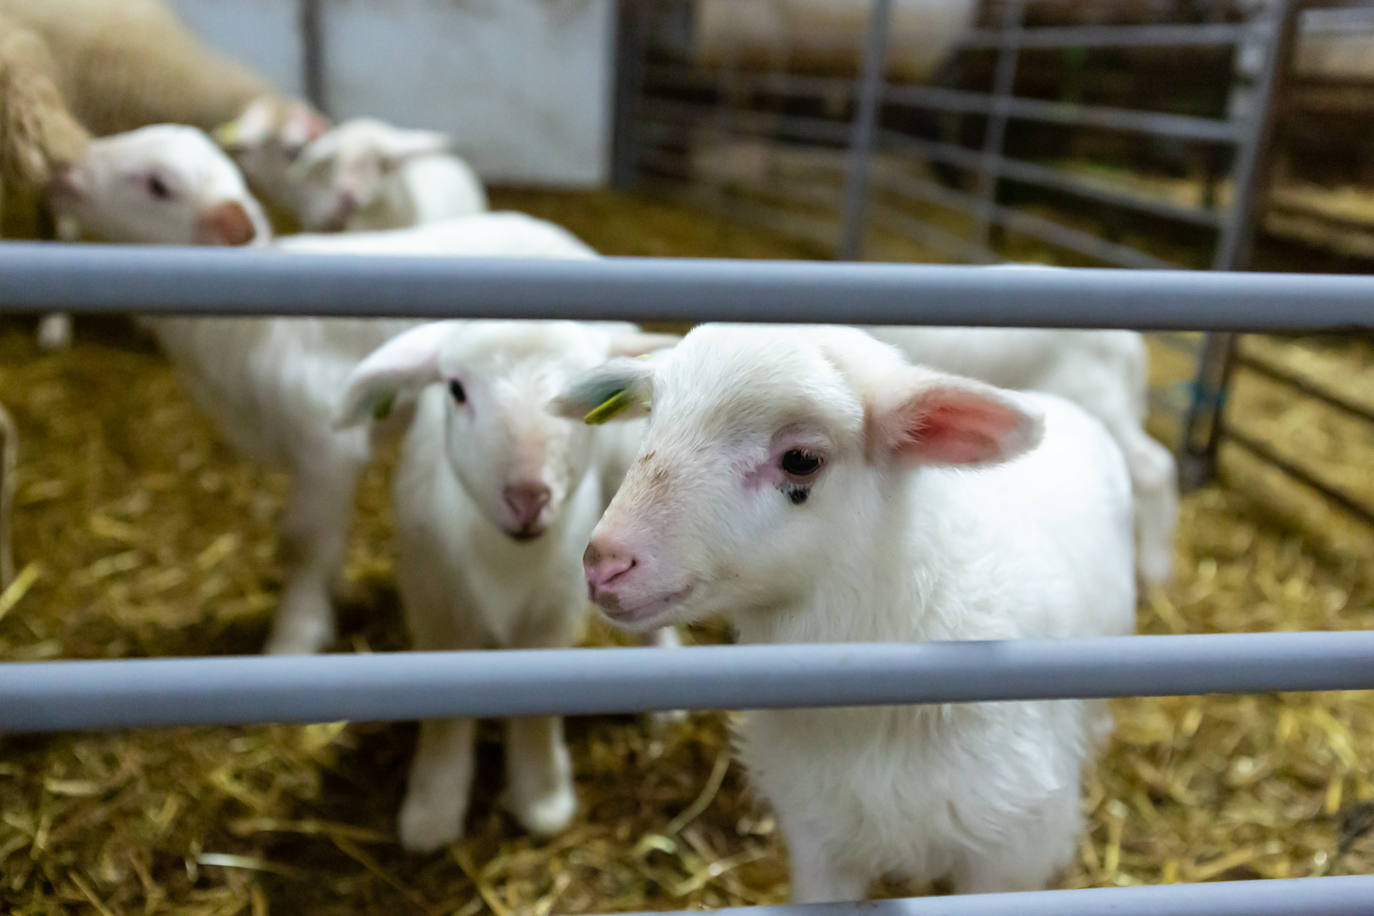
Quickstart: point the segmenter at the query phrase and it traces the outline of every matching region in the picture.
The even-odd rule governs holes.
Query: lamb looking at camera
[[[1016,639],[1126,634],[1133,628],[1134,592],[1130,483],[1120,451],[1100,423],[1067,401],[1044,394],[1014,393],[908,364],[896,350],[855,329],[703,325],[653,361],[613,361],[570,387],[554,406],[568,416],[582,416],[614,394],[625,418],[651,410],[638,459],[593,534],[583,562],[592,596],[613,623],[635,632],[727,612],[744,643]],[[800,903],[861,898],[873,878],[892,872],[923,882],[949,874],[964,893],[1041,888],[1071,859],[1080,827],[1079,774],[1110,722],[1101,703],[1060,701],[866,709],[751,712],[739,727],[740,751],[754,784],[773,806],[790,850],[794,899]]]
[[[631,325],[536,321],[451,321],[420,326],[394,339],[360,364],[347,387],[344,422],[359,423],[398,400],[418,398],[415,417],[405,439],[393,484],[399,544],[396,572],[416,650],[570,647],[588,607],[579,556],[635,449],[638,423],[594,431],[547,413],[546,405],[571,379],[615,355],[636,355],[676,343],[677,337],[642,333]],[[415,852],[433,850],[461,836],[473,771],[473,721],[424,721],[399,822],[401,842]],[[525,717],[508,721],[506,759],[510,808],[522,825],[538,835],[557,832],[568,824],[575,810],[570,764],[558,717]],[[668,627],[656,635],[659,645],[676,645],[675,633]]]

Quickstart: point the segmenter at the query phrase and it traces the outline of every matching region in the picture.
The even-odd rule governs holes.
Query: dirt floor
[[[781,901],[788,889],[775,822],[748,794],[745,775],[729,759],[725,719],[707,712],[658,738],[631,717],[592,717],[569,721],[581,809],[576,825],[556,840],[525,837],[499,806],[499,747],[494,729],[483,730],[480,771],[466,839],[442,854],[409,856],[394,842],[394,821],[416,728],[412,724],[197,729],[0,738],[0,910],[10,913],[505,914],[617,912]],[[0,598],[0,656],[7,660],[252,653],[262,644],[280,583],[273,525],[284,491],[282,478],[238,460],[187,401],[164,358],[122,323],[79,321],[74,349],[41,356],[32,343],[32,322],[0,321],[0,392],[23,434],[14,532],[20,577]],[[1352,693],[1120,700],[1115,740],[1086,787],[1084,805],[1090,824],[1064,887],[1374,872],[1374,695]],[[1139,629],[1150,634],[1374,627],[1374,534],[1230,449],[1223,454],[1225,481],[1183,499],[1176,585],[1141,602]],[[495,202],[556,219],[608,254],[808,257],[816,251],[685,209],[613,194],[505,192]],[[1236,387],[1232,419],[1374,503],[1374,432],[1244,374]],[[372,471],[360,496],[338,652],[405,647],[392,580],[384,466]],[[1374,404],[1374,355],[1367,341],[1255,341],[1254,352]],[[1187,376],[1187,360],[1156,347],[1156,380],[1175,385]],[[724,638],[718,627],[696,632],[699,642]],[[1167,417],[1151,427],[1168,436]],[[590,641],[609,638],[593,625]]]

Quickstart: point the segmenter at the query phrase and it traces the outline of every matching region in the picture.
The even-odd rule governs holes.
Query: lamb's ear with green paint
[[[398,335],[374,351],[355,367],[348,378],[335,421],[337,428],[348,428],[370,420],[385,420],[397,404],[412,400],[425,386],[443,380],[438,359],[445,343],[459,331],[459,321],[441,321],[419,325]]]
[[[573,380],[563,393],[553,399],[548,406],[549,411],[555,415],[596,425],[613,419],[620,420],[641,417],[648,413],[652,392],[653,368],[647,360],[619,358],[611,360]]]

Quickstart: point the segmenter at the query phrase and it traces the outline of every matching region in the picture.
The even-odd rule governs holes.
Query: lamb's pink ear
[[[423,324],[401,333],[374,351],[353,370],[348,379],[335,422],[336,428],[347,428],[371,419],[384,420],[400,401],[409,400],[427,385],[441,380],[439,357],[442,347],[462,322],[441,321]]]
[[[870,455],[912,463],[969,466],[989,465],[1008,460],[1034,448],[1041,440],[1043,419],[1037,410],[1014,399],[1009,393],[973,380],[909,367],[890,380],[870,401],[867,428]]]

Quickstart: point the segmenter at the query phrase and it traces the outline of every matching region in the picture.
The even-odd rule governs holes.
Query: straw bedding
[[[361,913],[528,914],[630,911],[780,901],[786,896],[786,874],[774,820],[749,797],[744,776],[730,760],[723,716],[707,712],[657,738],[635,717],[595,717],[569,722],[582,813],[567,834],[540,842],[524,836],[498,806],[500,752],[494,729],[482,731],[478,785],[466,839],[442,855],[409,857],[396,845],[393,829],[415,726],[338,724],[0,738],[0,903],[17,913]],[[273,525],[285,487],[282,478],[237,460],[186,400],[165,360],[119,322],[79,322],[77,347],[59,355],[37,355],[28,322],[0,322],[0,393],[23,430],[16,524],[18,581],[0,597],[0,656],[8,660],[241,653],[260,647],[281,581]],[[1090,825],[1064,887],[1374,871],[1374,696],[1352,693],[1118,701],[1116,737],[1084,793]],[[1141,602],[1140,631],[1152,633],[1364,628],[1374,625],[1374,534],[1229,448],[1223,455],[1227,482],[1184,498],[1176,586]],[[684,210],[617,196],[507,192],[496,201],[557,219],[607,253],[791,257],[812,252]],[[1374,433],[1255,378],[1240,376],[1232,417],[1247,428],[1374,503]],[[394,650],[405,645],[393,587],[383,461],[364,483],[349,562],[340,651]],[[1258,341],[1267,356],[1374,403],[1374,359],[1368,344]],[[1187,371],[1159,352],[1158,377],[1177,380]],[[695,632],[699,642],[724,638],[710,626]],[[589,641],[613,638],[593,623]]]

